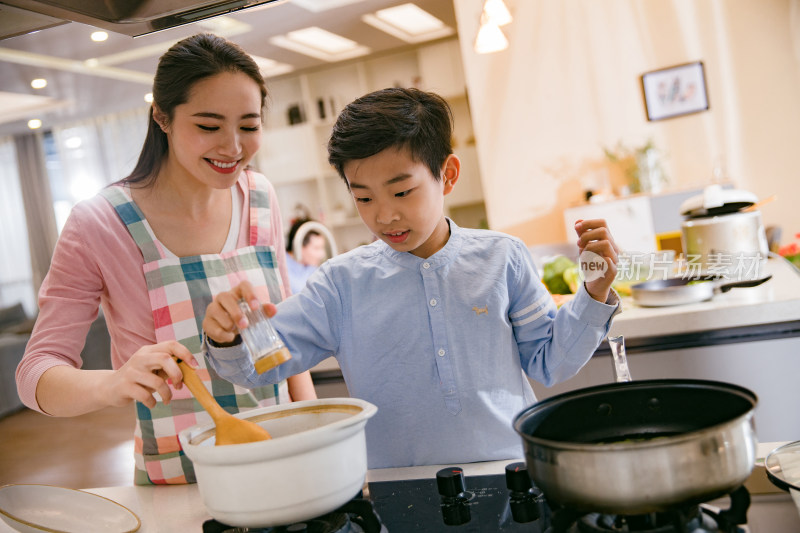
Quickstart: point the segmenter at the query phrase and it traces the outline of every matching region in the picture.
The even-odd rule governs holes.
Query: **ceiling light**
[[[108,39],[108,33],[104,31],[95,31],[90,36],[92,41],[97,42],[102,42]]]
[[[277,36],[270,39],[272,44],[323,60],[332,62],[362,56],[369,53],[370,49],[342,36],[329,32],[318,27],[311,27],[290,32],[285,35]]]
[[[318,27],[310,27],[304,29],[293,31],[287,33],[287,38],[292,41],[302,45],[308,46],[332,54],[339,54],[354,49],[359,45],[356,42]]]
[[[151,93],[146,93],[144,96],[144,101],[148,103],[152,103],[153,101],[153,94]]]
[[[262,74],[265,78],[277,76],[293,71],[295,69],[290,65],[267,58],[255,55],[251,55],[251,57],[257,64]]]
[[[43,122],[39,119],[30,119],[27,124],[30,129],[37,129],[41,127]]]
[[[481,25],[476,38],[474,48],[477,53],[483,54],[497,52],[506,49],[509,43],[504,34],[496,24],[485,23]]]
[[[364,22],[405,41],[414,43],[448,36],[455,33],[453,29],[447,26],[439,19],[414,4],[407,3],[389,8],[379,10],[374,13],[361,16]]]
[[[291,0],[292,4],[313,12],[319,12],[358,2],[363,0]]]
[[[47,83],[46,79],[40,78],[38,78],[31,81],[31,87],[35,89],[40,89],[46,87]]]
[[[486,22],[495,24],[497,26],[503,26],[513,21],[510,13],[503,0],[486,0],[483,10]]]

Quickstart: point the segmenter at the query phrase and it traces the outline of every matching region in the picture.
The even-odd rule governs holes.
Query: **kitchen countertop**
[[[662,307],[643,307],[636,305],[631,297],[622,297],[623,312],[615,317],[609,335],[624,335],[626,341],[650,337],[663,337],[721,330],[730,330],[747,327],[760,331],[785,329],[784,324],[800,323],[800,272],[783,259],[770,257],[760,275],[772,274],[772,278],[758,287],[735,288],[726,293],[716,294],[711,300],[690,304]]]
[[[211,518],[204,507],[197,484],[165,486],[126,486],[84,489],[87,491],[115,501],[133,511],[142,521],[140,533],[202,532],[202,523]],[[791,526],[800,525],[800,520],[788,494],[779,491],[768,483],[762,487],[767,493],[751,486],[751,480],[747,481],[754,500],[763,503],[757,513],[748,514],[751,533],[772,533],[797,529],[774,528],[776,515],[783,515],[782,520],[797,521]],[[367,482],[427,478],[433,478],[438,470],[450,465],[433,465],[417,467],[370,470],[367,475]],[[460,464],[467,477],[503,473],[505,466],[513,460],[465,464]],[[762,460],[773,449],[785,443],[780,442],[760,443],[756,455]],[[13,532],[9,526],[0,521],[0,533]],[[752,478],[764,475],[756,467]],[[728,505],[724,500],[718,505],[723,508]]]

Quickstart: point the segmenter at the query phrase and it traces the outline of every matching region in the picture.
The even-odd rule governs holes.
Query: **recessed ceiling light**
[[[146,93],[144,96],[144,101],[148,103],[152,103],[153,101],[153,94],[151,93]]]
[[[362,56],[369,53],[370,49],[356,42],[318,27],[309,27],[271,38],[270,42],[275,45],[323,60],[332,62]]]
[[[108,39],[108,33],[104,31],[95,31],[90,36],[92,41],[97,42],[102,42]]]
[[[31,81],[31,87],[35,89],[39,89],[43,88],[47,86],[47,80],[42,78],[38,78]]]
[[[281,75],[293,71],[294,67],[290,65],[267,58],[255,55],[251,55],[251,58],[255,61],[264,77],[271,77]]]
[[[41,127],[43,122],[39,119],[30,119],[27,124],[30,129],[37,129]]]
[[[363,0],[291,0],[292,4],[313,12],[319,12],[358,2]]]
[[[448,36],[456,33],[453,29],[444,24],[444,22],[412,3],[407,3],[396,6],[379,10],[374,13],[361,16],[364,22],[407,42],[414,43]]]

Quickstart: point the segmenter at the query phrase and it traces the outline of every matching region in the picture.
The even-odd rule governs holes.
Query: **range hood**
[[[3,15],[0,25],[0,39],[52,26],[59,22],[73,21],[93,26],[113,32],[135,37],[227,13],[260,5],[284,1],[282,0],[90,0],[1,0],[0,11]],[[11,24],[10,14],[16,16]],[[41,21],[41,25],[36,26],[37,21]]]

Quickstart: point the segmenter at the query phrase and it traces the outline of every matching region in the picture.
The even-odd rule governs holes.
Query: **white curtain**
[[[36,308],[31,265],[28,242],[28,234],[20,182],[15,146],[12,137],[0,139],[0,307],[7,307],[21,301],[30,317],[34,314]]]
[[[74,204],[95,194],[104,186],[125,177],[133,170],[146,134],[149,107],[145,107],[137,109],[93,118],[54,128],[52,132],[55,144],[62,183],[54,184],[53,191],[62,191],[54,194],[54,207],[59,230],[62,226],[70,210]]]

